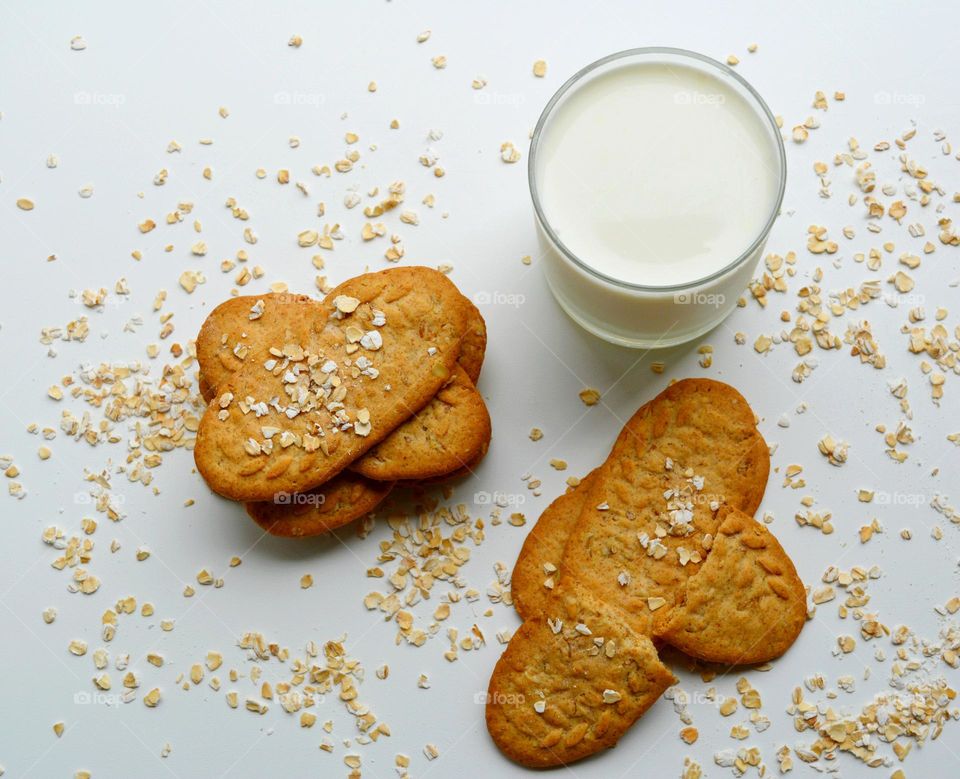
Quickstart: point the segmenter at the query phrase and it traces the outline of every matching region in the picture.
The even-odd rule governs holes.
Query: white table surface
[[[809,585],[829,566],[880,566],[868,610],[933,642],[946,621],[932,610],[959,592],[957,529],[929,506],[934,495],[955,493],[960,453],[945,434],[960,431],[959,378],[950,376],[939,408],[901,330],[908,309],[877,301],[833,325],[867,317],[889,365],[879,372],[841,351],[814,353],[821,365],[803,385],[789,379],[798,358],[787,344],[760,358],[749,345],[757,335],[779,331],[778,312],[795,308],[797,291],[822,265],[824,293],[895,273],[898,253],[922,246],[886,218],[883,235],[868,234],[862,206],[848,207],[852,170],[831,168],[833,199],[818,198],[813,161],[831,159],[855,135],[866,149],[917,124],[910,151],[946,189],[946,215],[957,215],[960,162],[941,153],[933,131],[958,131],[956,9],[944,1],[906,8],[900,3],[510,3],[377,2],[248,4],[176,1],[154,4],[5,2],[0,7],[0,234],[5,303],[0,312],[2,453],[14,456],[28,497],[2,497],[0,560],[0,762],[8,776],[57,777],[85,768],[95,776],[346,776],[345,754],[361,754],[364,776],[392,777],[395,753],[410,754],[413,777],[524,775],[493,748],[476,703],[501,650],[493,635],[518,623],[510,609],[481,600],[457,605],[446,627],[480,625],[490,642],[449,665],[443,631],[421,648],[394,645],[395,627],[361,605],[364,594],[385,585],[364,576],[388,530],[299,543],[262,537],[239,507],[213,496],[193,469],[189,452],[170,453],[154,476],[160,494],[113,476],[127,516],[115,525],[100,515],[91,570],[103,583],[92,597],[67,593],[68,573],[49,567],[57,552],[41,543],[41,529],[56,524],[72,535],[93,511],[73,498],[87,487],[82,474],[122,463],[125,445],[92,447],[59,434],[45,463],[27,423],[57,427],[61,408],[45,390],[82,364],[143,359],[161,326],[150,304],[163,287],[176,329],[151,369],[159,372],[171,341],[186,342],[234,284],[217,264],[243,247],[268,272],[246,292],[283,280],[296,290],[313,290],[312,250],[295,245],[298,231],[340,220],[347,236],[326,259],[330,282],[384,266],[385,239],[361,242],[362,213],[342,207],[344,193],[403,180],[420,226],[401,225],[395,212],[383,221],[403,236],[407,262],[449,263],[463,292],[520,302],[483,306],[491,339],[480,385],[494,419],[493,446],[475,477],[458,485],[453,498],[483,517],[475,492],[523,494],[527,527],[493,526],[462,572],[483,593],[499,560],[511,565],[531,524],[571,474],[582,474],[602,460],[624,420],[672,379],[708,375],[739,387],[759,415],[777,467],[804,464],[807,489],[783,489],[773,475],[762,508]],[[803,146],[787,143],[790,174],[784,208],[767,248],[799,255],[791,290],[763,311],[752,301],[702,341],[655,355],[607,346],[576,328],[549,297],[539,266],[524,164],[501,163],[499,145],[510,139],[526,154],[527,137],[547,97],[577,68],[609,52],[642,45],[681,45],[723,59],[730,53],[788,128],[814,113],[823,124]],[[810,743],[785,712],[793,688],[809,675],[856,676],[858,689],[833,703],[854,712],[887,686],[890,664],[873,661],[876,642],[863,642],[852,619],[839,620],[835,602],[822,607],[789,654],[766,673],[749,672],[773,725],[739,743],[727,735],[743,713],[725,719],[706,703],[689,707],[701,739],[689,748],[679,740],[680,721],[669,702],[659,702],[612,752],[557,773],[576,777],[679,776],[685,755],[698,760],[710,778],[732,775],[712,762],[718,750],[757,745],[772,773],[778,746]],[[320,725],[305,731],[275,703],[263,717],[226,706],[224,692],[257,693],[249,680],[183,692],[174,681],[212,649],[245,674],[251,665],[235,640],[252,630],[300,655],[304,645],[346,635],[347,651],[368,669],[361,696],[393,732],[375,745],[345,747],[356,727],[337,699],[317,706],[319,720],[334,719],[335,754],[322,753]],[[155,618],[124,617],[110,653],[128,652],[146,690],[162,688],[161,706],[77,704],[89,692],[102,612],[127,595],[156,604]],[[952,329],[960,312],[958,253],[935,240],[935,212],[912,206],[938,248],[913,275],[927,312],[948,306]],[[960,774],[958,726],[949,723],[941,739],[912,752],[903,767],[908,777],[951,777]],[[902,415],[886,384],[902,376],[909,382],[916,440],[904,465],[888,459],[875,425],[896,426]],[[92,331],[85,343],[58,343],[53,359],[39,340],[40,328],[64,323],[87,313]],[[69,296],[72,289],[109,288],[122,276],[130,282],[130,299],[89,312]],[[317,179],[309,168],[342,157],[346,130],[360,134],[361,164],[349,174]],[[793,522],[801,496],[809,494],[834,517],[831,537]],[[833,259],[806,252],[806,228],[826,224],[841,248]],[[851,444],[849,462],[833,468],[817,452],[817,441],[827,432]],[[250,247],[222,203],[232,195],[249,211],[260,242]],[[876,274],[851,258],[884,239],[898,244]],[[881,183],[905,184],[893,151],[871,155]],[[924,503],[919,506],[857,503],[860,487]],[[224,587],[181,596],[202,567],[225,579]],[[890,776],[843,755],[829,767],[846,776]],[[176,282],[184,268],[204,270],[208,282],[188,296]],[[196,203],[185,224],[168,228],[161,220],[182,199]],[[825,113],[810,108],[817,89],[848,94]],[[281,166],[311,187],[308,198],[272,178]],[[207,257],[190,256],[193,217],[202,220]],[[417,160],[431,148],[447,174],[437,180]],[[586,385],[603,391],[603,403],[587,410],[576,395]],[[876,517],[886,531],[861,546],[856,531]],[[856,652],[835,657],[836,635],[858,635]],[[681,685],[692,696],[710,686],[680,669]],[[543,496],[534,499],[520,479],[527,472],[543,480]],[[91,653],[79,659],[66,651],[71,638],[88,640]],[[434,599],[414,609],[425,623],[446,587],[438,584]],[[698,366],[698,344],[714,346],[712,368]],[[713,682],[723,695],[733,693],[737,672]],[[540,57],[549,63],[547,78],[533,78],[530,65]],[[168,658],[162,670],[143,662],[150,649]],[[150,216],[161,225],[143,237],[135,225]],[[136,314],[145,321],[135,334],[121,329]],[[442,755],[430,763],[421,750],[429,741]],[[151,184],[161,167],[171,171],[165,187]],[[148,562],[133,559],[140,543],[153,550]],[[548,466],[554,456],[570,462],[566,474]],[[48,605],[60,612],[52,626],[40,618]],[[30,213],[15,208],[20,196],[37,202]],[[83,35],[88,48],[71,52],[72,36]],[[476,93],[469,82],[481,74],[490,84]],[[392,668],[385,682],[372,673],[385,662]],[[534,424],[546,432],[542,442],[527,439]],[[858,231],[852,242],[839,236],[848,223]],[[449,57],[445,70],[431,67],[436,54]],[[426,193],[437,195],[434,210],[419,204]],[[177,620],[173,633],[159,631],[165,617]],[[650,371],[654,358],[668,365],[662,376]],[[311,590],[298,587],[305,572],[315,577]],[[300,50],[286,46],[294,33],[304,37]],[[733,331],[746,332],[748,346],[735,345]],[[327,219],[315,217],[319,200],[327,202]],[[420,673],[429,674],[431,689],[417,688]],[[957,676],[941,663],[930,674]],[[796,776],[815,774],[797,760]],[[285,673],[274,661],[264,675]],[[183,152],[165,152],[175,138]]]

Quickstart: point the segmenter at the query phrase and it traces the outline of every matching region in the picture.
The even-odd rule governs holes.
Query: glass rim
[[[591,275],[621,288],[647,292],[674,292],[693,288],[716,280],[743,264],[766,240],[779,213],[784,197],[786,181],[786,159],[784,143],[775,118],[765,101],[749,82],[728,66],[703,54],[682,48],[656,46],[628,49],[613,53],[586,65],[564,82],[545,105],[532,134],[528,162],[528,184],[537,221],[550,240],[563,256]],[[558,102],[585,77],[595,70],[611,62],[630,57],[643,57],[652,55],[669,55],[688,59],[715,69],[722,75],[732,79],[745,89],[759,110],[759,114],[767,119],[774,138],[779,164],[779,188],[770,213],[761,231],[745,250],[731,262],[720,269],[693,281],[670,285],[651,285],[629,282],[604,274],[583,261],[560,240],[544,213],[537,184],[536,167],[540,138]]]

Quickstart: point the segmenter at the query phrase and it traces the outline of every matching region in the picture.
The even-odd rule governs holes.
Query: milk
[[[659,51],[619,57],[578,79],[541,118],[530,173],[547,250],[560,257],[547,257],[548,278],[555,293],[566,278],[569,288],[559,291],[558,300],[582,324],[608,338],[606,319],[626,304],[626,320],[614,324],[613,341],[630,342],[646,301],[674,303],[661,327],[676,330],[669,342],[700,330],[741,292],[729,283],[720,287],[705,281],[726,273],[745,287],[757,259],[747,273],[733,273],[732,265],[757,249],[779,204],[784,174],[782,144],[766,109],[752,91],[714,63],[679,53],[666,55]],[[714,312],[695,311],[696,300],[674,299],[679,287],[694,297],[710,295]],[[662,306],[647,306],[647,312],[665,316]],[[640,340],[647,346],[654,340],[647,331]],[[573,267],[569,268],[553,268],[558,261]],[[625,292],[630,300],[614,300]]]

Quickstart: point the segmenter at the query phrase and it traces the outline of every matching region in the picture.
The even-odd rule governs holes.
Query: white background
[[[0,314],[2,451],[14,456],[29,494],[23,501],[2,496],[0,560],[0,761],[9,776],[174,776],[345,775],[344,754],[362,754],[364,776],[391,777],[396,752],[411,754],[413,777],[523,775],[494,749],[475,701],[501,650],[493,634],[518,622],[507,607],[460,603],[446,626],[481,625],[489,645],[447,664],[443,633],[420,649],[394,645],[395,627],[362,607],[363,594],[386,584],[365,578],[386,527],[361,541],[348,528],[339,538],[297,542],[263,538],[239,507],[210,495],[183,451],[168,456],[155,476],[160,495],[114,476],[127,516],[117,525],[101,519],[91,569],[104,583],[95,596],[71,595],[39,534],[52,523],[73,534],[90,509],[74,503],[84,474],[123,460],[124,446],[93,448],[60,435],[51,460],[40,463],[27,423],[58,426],[60,410],[45,390],[84,362],[143,360],[160,327],[150,302],[165,287],[178,341],[185,343],[233,284],[218,262],[244,247],[268,273],[249,293],[281,279],[300,292],[312,290],[311,250],[296,247],[297,232],[340,220],[348,237],[325,257],[331,283],[384,265],[385,240],[360,242],[361,213],[342,208],[343,194],[403,179],[420,227],[385,221],[404,236],[408,262],[453,263],[453,278],[467,295],[516,295],[522,304],[484,306],[491,341],[480,385],[494,418],[494,444],[475,477],[460,484],[454,497],[484,517],[472,496],[480,490],[524,494],[528,527],[494,526],[463,572],[472,585],[485,592],[497,560],[512,565],[527,529],[571,473],[581,475],[601,461],[625,419],[673,378],[708,375],[731,383],[747,395],[775,452],[773,466],[804,463],[807,490],[783,490],[773,474],[763,506],[806,582],[816,584],[826,566],[880,565],[869,608],[887,625],[907,624],[932,642],[943,624],[932,608],[957,593],[957,530],[929,507],[858,504],[860,486],[928,501],[955,488],[960,452],[944,436],[960,429],[955,376],[939,409],[900,329],[907,310],[875,301],[859,315],[869,319],[890,367],[878,372],[842,351],[816,354],[822,364],[802,386],[789,380],[796,357],[786,345],[761,358],[731,335],[771,333],[817,265],[825,267],[824,293],[893,274],[899,252],[920,247],[887,219],[883,236],[868,234],[861,206],[847,207],[851,169],[832,169],[834,199],[819,199],[812,162],[831,159],[855,135],[867,150],[918,123],[911,153],[950,194],[960,189],[960,161],[941,154],[932,132],[958,130],[956,10],[946,1],[905,8],[900,3],[475,3],[169,3],[12,3],[0,4],[0,225],[4,302]],[[605,345],[577,329],[548,296],[539,267],[524,165],[500,162],[499,144],[510,139],[526,154],[527,136],[548,96],[577,68],[612,51],[643,45],[681,45],[721,59],[730,53],[788,128],[815,112],[823,125],[803,147],[787,142],[790,173],[783,214],[770,237],[769,251],[798,253],[798,275],[765,312],[752,302],[702,341],[715,349],[712,368],[698,367],[697,343],[653,356]],[[607,754],[560,772],[574,777],[679,776],[685,755],[699,759],[710,777],[731,775],[711,758],[720,749],[756,744],[773,772],[778,745],[809,742],[785,712],[792,688],[813,673],[856,676],[856,693],[840,693],[837,708],[856,710],[887,684],[890,661],[878,663],[852,620],[838,620],[835,603],[822,607],[792,650],[767,673],[750,672],[773,727],[740,743],[726,735],[743,713],[724,719],[709,705],[690,705],[701,740],[687,748],[670,702],[661,702]],[[223,692],[256,693],[249,681],[183,692],[173,681],[212,648],[225,653],[225,667],[250,668],[235,640],[253,630],[301,655],[304,644],[346,634],[347,650],[368,668],[361,696],[394,733],[374,746],[345,748],[356,728],[337,700],[327,700],[316,713],[335,722],[336,754],[322,753],[320,727],[304,731],[275,704],[265,717],[227,708]],[[76,704],[74,693],[92,691],[93,662],[66,652],[73,637],[99,647],[100,614],[127,594],[156,604],[156,618],[125,617],[110,651],[131,653],[145,691],[159,685],[165,698],[157,709]],[[958,250],[939,246],[914,275],[928,312],[950,306],[952,329],[960,311]],[[917,440],[903,466],[889,460],[874,425],[894,427],[902,415],[885,382],[907,377]],[[960,772],[957,725],[948,725],[942,739],[911,753],[904,767],[909,777],[951,777]],[[40,327],[64,324],[86,312],[93,330],[85,344],[60,343],[54,359],[38,341]],[[72,289],[111,287],[123,275],[133,289],[129,300],[89,313],[68,295]],[[351,173],[321,180],[309,168],[342,157],[346,130],[360,134],[361,164]],[[161,220],[181,200],[192,200],[210,252],[193,258],[190,222],[169,229]],[[806,493],[834,515],[832,537],[796,525],[792,517]],[[836,263],[806,253],[806,227],[824,224],[841,244]],[[838,470],[818,456],[815,443],[826,432],[851,443],[850,461]],[[248,247],[222,202],[231,195],[248,209],[260,242]],[[883,239],[898,243],[878,274],[851,259]],[[201,588],[191,601],[180,593],[202,567],[226,579],[223,589]],[[894,153],[871,155],[882,182],[902,184]],[[176,283],[184,268],[203,269],[209,281],[190,297]],[[849,96],[824,114],[809,107],[817,89]],[[281,166],[311,187],[309,198],[274,181]],[[875,516],[888,531],[861,547],[856,530]],[[448,174],[438,181],[416,161],[430,147]],[[859,636],[856,653],[838,659],[832,652],[841,632]],[[586,385],[603,390],[603,404],[587,410],[576,395]],[[845,754],[833,764],[846,777],[872,773]],[[528,472],[543,480],[543,498],[532,498],[519,477]],[[145,650],[162,651],[168,664],[158,671],[142,661]],[[708,685],[678,668],[684,690],[702,693]],[[438,584],[434,599],[415,610],[424,623],[446,588]],[[936,214],[913,207],[933,238]],[[146,321],[135,335],[121,329],[135,313]],[[135,227],[147,216],[161,225],[145,237]],[[538,57],[550,64],[545,80],[530,74]],[[442,752],[431,764],[420,751],[430,741]],[[713,684],[731,694],[738,671]],[[133,559],[141,542],[154,552],[144,564]],[[14,207],[19,196],[37,201],[30,214]],[[571,463],[563,475],[548,467],[553,456]],[[171,171],[164,188],[150,182],[163,166]],[[53,626],[40,619],[48,605],[60,609]],[[173,633],[160,633],[161,616],[177,619]],[[89,47],[71,52],[69,40],[80,33]],[[533,424],[547,433],[538,444],[526,437]],[[648,369],[653,358],[668,364],[662,377]],[[386,682],[372,674],[385,661],[392,669]],[[469,87],[480,74],[490,81],[483,93]],[[438,197],[433,211],[419,204],[427,192]],[[417,689],[418,674],[430,674],[431,690]],[[68,729],[59,741],[50,728],[61,719]],[[282,678],[285,669],[268,664],[266,678]],[[853,242],[839,236],[847,223],[858,231]],[[305,39],[299,51],[285,45],[294,33]],[[327,220],[316,219],[317,201],[328,203]],[[305,572],[317,583],[307,591],[297,585]],[[447,55],[446,70],[431,67],[435,55]],[[930,538],[936,523],[945,524],[942,542]],[[184,146],[178,155],[164,151],[173,138]],[[212,183],[200,178],[206,164],[216,171]],[[226,567],[232,555],[244,555],[241,568]],[[795,776],[814,775],[798,761]]]

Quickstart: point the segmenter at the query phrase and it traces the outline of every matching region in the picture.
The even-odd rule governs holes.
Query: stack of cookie
[[[782,655],[796,639],[806,619],[806,591],[792,563],[774,536],[752,517],[762,500],[769,472],[769,452],[745,400],[735,389],[717,381],[694,379],[677,382],[644,406],[626,423],[607,460],[576,487],[550,505],[526,539],[512,576],[513,602],[524,621],[498,663],[491,678],[486,716],[492,739],[508,757],[526,766],[545,767],[567,764],[613,745],[676,679],[657,654],[666,643],[697,659],[729,665],[761,663]]]
[[[478,310],[445,275],[426,267],[402,267],[364,275],[345,281],[320,302],[303,295],[277,294],[233,298],[217,307],[203,324],[196,345],[202,394],[209,404],[201,420],[194,451],[197,468],[213,491],[245,504],[250,515],[267,533],[298,538],[324,533],[371,512],[397,484],[432,482],[465,474],[485,455],[491,436],[490,418],[476,386],[486,347],[486,327]]]

